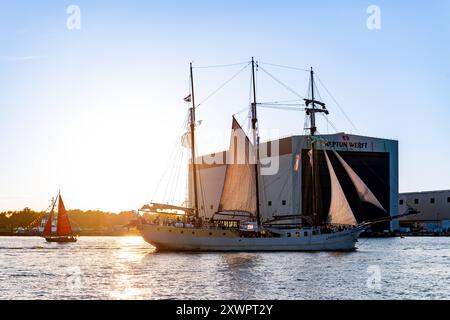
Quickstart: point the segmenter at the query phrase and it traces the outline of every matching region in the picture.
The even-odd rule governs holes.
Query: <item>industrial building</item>
[[[339,133],[338,134],[318,136],[321,142],[317,144],[319,173],[321,183],[319,189],[322,199],[318,214],[325,220],[328,213],[331,189],[330,177],[325,159],[325,154],[320,150],[329,150],[328,155],[349,204],[358,222],[384,217],[388,215],[394,216],[399,213],[398,182],[398,142],[393,140]],[[261,149],[268,150],[267,155],[261,155],[261,167],[268,163],[276,162],[278,167],[274,174],[261,175],[259,191],[261,216],[263,221],[276,216],[299,214],[307,211],[308,203],[306,195],[311,188],[310,181],[309,137],[297,135],[260,144]],[[196,159],[198,178],[200,182],[198,191],[200,215],[208,218],[217,212],[224,183],[226,168],[227,151],[201,156]],[[370,203],[362,202],[352,181],[332,150],[335,150],[364,182],[385,210],[378,208]],[[393,231],[399,229],[398,219],[387,223],[376,225],[377,231],[389,230]],[[188,202],[192,203],[194,197],[193,192],[192,174],[190,176]],[[211,164],[212,158],[221,160]]]
[[[405,231],[413,230],[429,232],[444,232],[450,230],[450,190],[442,190],[438,191],[433,191],[415,192],[403,193],[399,195],[399,209],[401,213],[411,207],[419,211],[420,212],[416,215],[405,217],[400,219],[400,224]]]

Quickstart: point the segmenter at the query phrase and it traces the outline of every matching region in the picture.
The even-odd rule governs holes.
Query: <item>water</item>
[[[0,299],[446,299],[450,298],[450,238],[416,238],[360,239],[359,251],[350,253],[158,253],[139,237],[81,237],[77,243],[67,244],[51,244],[40,238],[24,238],[0,237]]]

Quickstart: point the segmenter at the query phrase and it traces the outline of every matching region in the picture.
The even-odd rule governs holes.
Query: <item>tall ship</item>
[[[152,203],[144,205],[140,211],[159,214],[154,220],[139,218],[139,228],[144,239],[159,250],[166,251],[328,251],[351,251],[356,249],[356,244],[361,233],[376,223],[397,218],[404,215],[383,217],[370,221],[358,223],[337,177],[330,155],[338,159],[338,164],[344,169],[357,193],[361,202],[370,203],[382,212],[387,213],[375,195],[352,168],[336,150],[324,150],[317,145],[326,143],[323,137],[317,134],[316,118],[318,114],[329,115],[325,103],[316,98],[313,69],[308,70],[310,79],[308,98],[304,99],[302,106],[308,119],[308,147],[310,187],[307,192],[308,212],[293,212],[289,214],[269,218],[262,212],[260,187],[261,173],[258,115],[258,107],[256,91],[255,69],[259,66],[252,57],[251,64],[252,101],[250,105],[251,125],[251,135],[247,135],[236,118],[232,116],[232,134],[228,152],[230,161],[226,162],[226,170],[218,209],[211,218],[200,217],[198,170],[196,160],[196,108],[194,92],[193,67],[190,63],[190,83],[191,91],[185,101],[192,103],[189,115],[189,129],[190,163],[189,168],[193,182],[193,197],[192,206],[183,206],[167,203]],[[318,187],[323,179],[318,166],[319,157],[325,159],[331,191],[329,200],[325,201]],[[319,214],[319,209],[328,206],[328,213],[325,219]],[[237,137],[243,137],[244,143],[239,145],[236,142]],[[178,214],[177,218],[173,219],[174,214]]]
[[[64,243],[75,242],[77,241],[77,236],[73,232],[71,225],[63,200],[60,191],[57,196],[54,200],[52,204],[51,209],[47,216],[44,217],[45,221],[44,228],[41,236],[48,242]]]

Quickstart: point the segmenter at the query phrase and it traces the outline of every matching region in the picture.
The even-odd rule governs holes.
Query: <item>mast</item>
[[[252,122],[253,140],[255,147],[255,156],[256,160],[255,167],[255,173],[256,195],[256,217],[258,226],[262,225],[261,224],[260,208],[259,193],[259,171],[258,167],[259,161],[259,137],[257,131],[257,113],[256,90],[255,67],[255,62],[252,56],[252,76],[253,98],[253,103],[251,104],[252,114]]]
[[[310,132],[311,147],[312,169],[312,212],[314,221],[314,225],[317,226],[321,224],[320,217],[318,213],[317,184],[316,177],[317,171],[316,146],[316,142],[314,137],[317,130],[315,118],[315,113],[323,113],[328,114],[328,110],[326,108],[324,103],[315,100],[314,85],[314,72],[311,66],[310,76],[311,88],[311,99],[305,99],[306,107],[306,113],[310,118],[310,125],[311,123]],[[316,104],[323,108],[316,108]]]
[[[191,159],[193,180],[194,196],[194,213],[196,218],[200,217],[199,216],[198,203],[197,180],[197,173],[195,159],[196,159],[195,146],[195,102],[194,87],[193,70],[192,61],[190,64],[190,72],[191,92],[191,96],[192,106],[190,109],[190,122],[191,144]]]

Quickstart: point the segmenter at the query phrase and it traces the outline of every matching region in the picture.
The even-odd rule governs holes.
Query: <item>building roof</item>
[[[399,194],[400,196],[405,195],[422,195],[435,194],[446,193],[450,193],[450,189],[446,190],[442,190],[428,191],[424,191],[408,192],[404,192]]]

